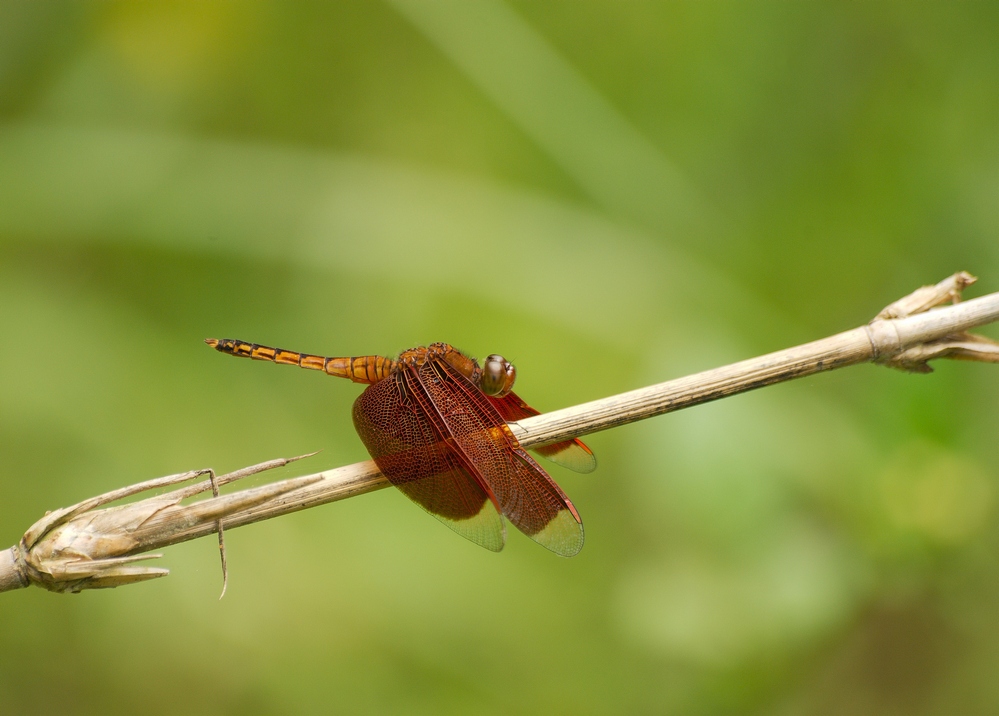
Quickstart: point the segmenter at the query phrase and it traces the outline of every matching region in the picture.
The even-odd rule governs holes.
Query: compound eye
[[[487,395],[497,397],[503,397],[511,391],[516,378],[516,370],[514,366],[500,355],[492,354],[485,359],[480,378],[480,389]]]

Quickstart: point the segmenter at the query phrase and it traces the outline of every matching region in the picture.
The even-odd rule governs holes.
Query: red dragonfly
[[[357,432],[384,476],[407,496],[454,531],[491,551],[501,551],[507,534],[501,514],[535,542],[566,558],[579,552],[584,542],[583,527],[576,508],[553,480],[520,445],[506,422],[539,414],[511,391],[516,377],[515,367],[500,355],[489,355],[480,368],[477,361],[447,344],[436,343],[407,350],[394,359],[381,356],[329,357],[294,352],[230,339],[206,339],[210,347],[227,354],[317,370],[368,385],[353,406],[353,419]],[[590,472],[596,468],[595,456],[581,440],[573,439],[537,448],[536,452],[559,464],[579,472]]]

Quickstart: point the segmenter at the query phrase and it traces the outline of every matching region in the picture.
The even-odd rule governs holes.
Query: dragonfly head
[[[492,354],[484,360],[479,381],[479,388],[487,395],[497,397],[503,397],[511,391],[516,378],[516,367],[500,355]]]

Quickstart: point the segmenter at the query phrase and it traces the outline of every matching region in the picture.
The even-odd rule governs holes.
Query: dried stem
[[[97,509],[111,501],[208,473],[204,470],[142,483],[49,514],[29,529],[19,545],[0,553],[0,592],[34,584],[56,591],[115,586],[165,575],[167,570],[131,566],[139,554],[218,531],[218,526],[236,527],[380,489],[389,485],[373,462],[367,461],[181,506],[180,500],[211,489],[210,480],[123,506]],[[524,447],[534,447],[610,428],[779,382],[869,361],[913,372],[929,372],[928,360],[945,357],[999,363],[999,343],[967,333],[969,329],[999,320],[999,293],[959,303],[961,291],[976,280],[962,271],[937,284],[922,288],[886,308],[869,324],[817,341],[652,386],[511,423],[511,427]],[[277,459],[216,478],[220,485],[291,461]],[[956,305],[937,308],[948,301]]]

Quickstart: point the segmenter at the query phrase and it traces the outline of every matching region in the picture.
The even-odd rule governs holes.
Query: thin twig
[[[167,570],[131,566],[135,555],[219,531],[221,525],[232,528],[380,489],[390,484],[371,460],[181,506],[180,500],[253,473],[287,464],[288,460],[275,460],[128,505],[99,509],[111,501],[208,473],[204,470],[145,482],[49,514],[29,529],[19,545],[0,553],[0,592],[34,584],[56,591],[115,586],[165,575]],[[925,287],[890,305],[869,324],[814,342],[641,389],[526,419],[510,425],[523,447],[529,448],[580,436],[780,382],[864,362],[873,362],[913,372],[928,372],[927,360],[946,357],[999,363],[999,343],[968,333],[969,329],[999,320],[999,293],[939,308],[941,304],[959,301],[961,290],[976,280],[962,271],[933,286]]]

